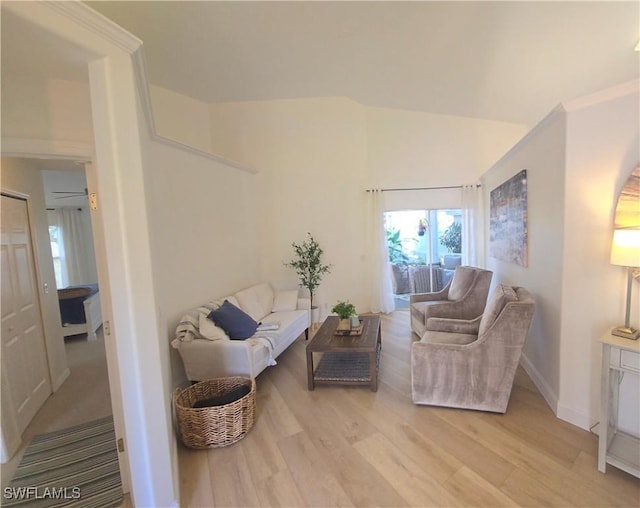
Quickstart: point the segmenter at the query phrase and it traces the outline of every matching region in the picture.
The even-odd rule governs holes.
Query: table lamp
[[[633,277],[632,272],[634,267],[640,267],[640,229],[616,229],[614,231],[611,254],[611,264],[622,266],[626,267],[628,272],[625,320],[624,326],[620,326],[613,329],[611,333],[616,336],[623,337],[629,339],[637,339],[640,335],[640,330],[630,327],[630,309]]]

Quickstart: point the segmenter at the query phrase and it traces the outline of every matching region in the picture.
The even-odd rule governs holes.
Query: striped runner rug
[[[52,507],[101,508],[120,506],[123,497],[112,415],[100,419],[58,431],[35,436],[27,448],[10,484],[4,488],[0,504],[4,507],[48,508]]]

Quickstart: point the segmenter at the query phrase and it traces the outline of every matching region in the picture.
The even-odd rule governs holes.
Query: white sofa
[[[171,345],[178,350],[183,361],[187,377],[191,381],[199,381],[221,377],[241,375],[254,378],[269,365],[275,365],[275,359],[304,332],[308,335],[308,329],[310,325],[310,300],[306,298],[298,298],[298,290],[274,291],[269,283],[261,283],[187,312],[182,318],[176,330],[176,336]],[[226,299],[262,325],[253,336],[245,340],[233,340],[207,316],[213,310],[221,306]]]

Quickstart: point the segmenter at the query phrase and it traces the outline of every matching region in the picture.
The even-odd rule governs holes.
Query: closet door
[[[1,245],[0,258],[2,283],[1,288],[1,356],[2,382],[6,384],[2,399],[2,413],[6,411],[16,424],[17,432],[21,434],[41,406],[52,392],[47,361],[43,327],[28,216],[27,201],[2,194],[0,215]]]

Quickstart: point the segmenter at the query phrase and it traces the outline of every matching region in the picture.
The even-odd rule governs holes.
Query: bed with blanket
[[[102,324],[102,319],[99,288],[97,283],[78,286],[70,286],[66,288],[58,290],[58,295],[63,334],[64,337],[86,333],[88,340],[97,340],[96,331]]]

